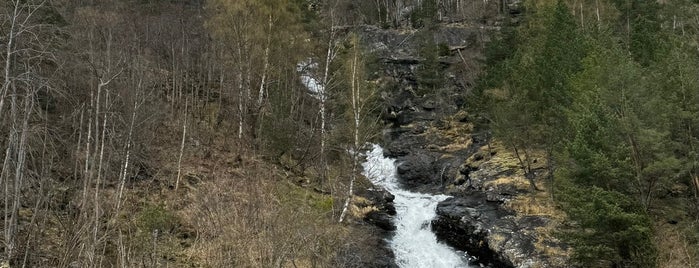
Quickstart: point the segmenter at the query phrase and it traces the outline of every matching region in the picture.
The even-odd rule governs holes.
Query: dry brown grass
[[[372,204],[372,202],[365,198],[360,196],[353,196],[349,207],[350,215],[357,219],[361,219],[365,217],[369,213],[373,211],[378,211],[378,208]]]
[[[547,190],[537,191],[532,193],[524,194],[518,196],[506,202],[504,206],[514,211],[519,215],[530,215],[545,216],[560,222],[561,222],[567,218],[565,212],[558,208],[555,203],[551,198]]]
[[[658,267],[663,268],[670,268],[681,267],[694,268],[699,267],[699,249],[696,244],[692,244],[689,240],[686,233],[688,231],[681,228],[687,228],[691,232],[697,229],[696,223],[692,223],[687,226],[683,226],[684,224],[671,225],[663,221],[655,223],[655,227],[654,240],[659,251],[657,263]]]
[[[499,177],[485,182],[484,187],[501,187],[509,185],[523,193],[505,202],[504,206],[516,213],[516,217],[520,218],[524,216],[540,216],[550,219],[549,223],[542,227],[533,228],[532,234],[535,238],[534,246],[539,253],[549,256],[552,263],[564,266],[572,253],[571,249],[564,250],[560,247],[550,247],[552,243],[558,243],[559,240],[554,233],[567,218],[565,212],[558,208],[550,195],[550,190],[542,181],[536,180],[537,188],[542,189],[539,191],[532,191],[529,181],[524,178],[524,173],[520,167],[519,162],[513,153],[509,150],[499,141],[493,141],[490,148],[482,147],[479,152],[483,156],[489,156],[492,151],[498,152],[491,157],[485,157],[481,160],[477,161],[473,158],[469,159],[474,164],[495,167],[499,170],[505,170],[510,169],[515,170],[513,175]],[[535,167],[540,168],[545,166],[545,161],[543,161],[543,152],[535,152],[534,155],[540,159],[537,163]]]
[[[436,146],[435,149],[442,152],[450,153],[465,149],[472,145],[471,133],[473,132],[473,124],[460,122],[459,119],[467,115],[463,110],[454,115],[446,117],[441,121],[441,126],[437,127],[433,125],[427,128],[421,135],[425,136],[427,140],[433,142],[439,140],[448,140],[449,142],[443,146]]]
[[[188,194],[187,198],[191,204],[178,212],[184,224],[196,230],[197,238],[189,248],[185,250],[184,256],[200,267],[293,267],[329,266],[334,255],[333,250],[347,237],[348,231],[344,226],[336,224],[328,217],[327,197],[285,181],[273,167],[260,164],[256,167],[247,167],[238,175],[222,176],[204,184]]]
[[[559,243],[560,241],[555,232],[559,229],[561,225],[566,219],[566,214],[557,207],[546,191],[538,191],[532,193],[524,194],[516,197],[506,202],[505,207],[509,208],[517,213],[517,217],[528,216],[540,216],[550,219],[549,223],[544,226],[534,228],[532,235],[535,237],[534,246],[537,252],[550,257],[551,264],[564,266],[572,254],[572,248],[565,249],[549,245]]]
[[[516,175],[514,176],[507,176],[498,178],[494,180],[487,181],[483,184],[485,188],[501,186],[506,185],[513,185],[516,189],[525,191],[531,189],[530,183],[525,178],[521,176]]]

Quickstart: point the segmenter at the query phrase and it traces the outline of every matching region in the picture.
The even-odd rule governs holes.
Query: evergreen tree
[[[493,106],[492,116],[495,134],[504,140],[513,150],[533,187],[535,187],[532,166],[534,150],[544,150],[549,160],[553,149],[559,141],[561,133],[557,132],[565,125],[564,108],[569,106],[572,101],[568,86],[568,80],[580,67],[580,61],[584,52],[576,25],[570,12],[561,0],[554,6],[542,8],[534,19],[522,33],[528,42],[523,43],[517,50],[512,63],[513,73],[504,83],[505,92]]]

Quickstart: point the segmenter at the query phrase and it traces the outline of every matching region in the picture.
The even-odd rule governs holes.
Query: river
[[[364,175],[376,185],[383,187],[395,196],[394,203],[397,213],[393,221],[397,228],[394,235],[390,240],[389,244],[395,255],[397,265],[404,268],[420,268],[424,267],[441,268],[469,267],[466,253],[457,251],[449,246],[437,241],[436,235],[431,231],[431,222],[436,216],[436,207],[438,203],[448,198],[448,195],[435,195],[412,192],[402,189],[397,179],[396,166],[395,160],[383,156],[383,148],[378,145],[372,145],[372,149],[367,152],[367,160],[363,163]]]

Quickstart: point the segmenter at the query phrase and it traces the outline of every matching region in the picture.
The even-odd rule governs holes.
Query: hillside
[[[436,218],[414,226],[432,231],[465,264],[493,267],[697,267],[699,262],[699,148],[699,94],[696,3],[689,1],[488,1],[436,0],[359,1],[345,0],[91,0],[8,0],[0,3],[0,59],[2,63],[0,98],[0,205],[1,211],[0,267],[404,267],[392,249],[393,237],[402,222],[394,195],[364,177],[365,153],[378,143],[385,157],[395,160],[395,176],[404,190],[426,196],[448,194],[436,206]]]

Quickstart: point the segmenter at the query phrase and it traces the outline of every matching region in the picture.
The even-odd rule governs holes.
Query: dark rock
[[[535,216],[531,215],[516,217],[498,203],[488,202],[483,192],[475,191],[472,195],[459,198],[450,198],[440,203],[437,208],[438,217],[432,222],[433,229],[440,239],[459,250],[463,250],[478,258],[478,262],[484,264],[490,263],[495,267],[558,267],[548,262],[548,258],[537,251],[533,243],[537,240],[533,234],[536,228],[544,227],[550,224],[551,220],[544,216]],[[549,243],[548,246],[566,249],[564,245]]]
[[[384,156],[392,158],[398,158],[406,156],[414,152],[421,142],[417,139],[403,138],[409,135],[403,134],[400,139],[396,139],[392,142],[387,143],[384,147]],[[405,133],[406,129],[402,129],[401,133]]]
[[[420,185],[432,184],[435,175],[434,168],[434,158],[426,154],[411,154],[402,158],[402,162],[397,167],[397,172],[402,183],[409,188],[413,188]]]
[[[464,175],[465,176],[469,176],[471,172],[477,170],[477,168],[467,164],[464,164],[459,167],[459,173]]]
[[[386,191],[384,195],[384,200],[387,202],[393,202],[395,198],[396,197],[392,194]]]
[[[527,216],[521,216],[518,221],[518,224],[527,228],[532,229],[539,227],[543,227],[548,225],[549,224],[551,220],[548,218],[541,216],[529,215],[525,215]]]
[[[433,100],[427,100],[423,102],[421,106],[422,106],[422,108],[428,111],[430,111],[434,110],[437,106],[436,102]]]
[[[414,121],[416,117],[415,113],[414,113],[410,111],[400,111],[396,116],[396,118],[394,122],[395,126],[401,126],[408,125]]]
[[[497,252],[489,246],[489,237],[491,233],[490,227],[501,218],[509,213],[499,210],[496,205],[486,202],[481,194],[478,193],[473,196],[465,198],[450,198],[440,203],[437,208],[438,217],[432,223],[433,230],[440,239],[459,250],[465,251],[472,255],[477,257],[480,263],[486,264],[490,263],[497,267],[513,267],[513,264],[500,257]]]
[[[404,65],[415,65],[420,63],[420,61],[418,58],[407,56],[401,56],[403,57],[387,58],[385,61],[386,63]]]
[[[459,186],[457,185],[462,185],[467,181],[466,176],[462,175],[458,176],[457,176],[455,180],[454,179],[453,184]]]
[[[360,228],[366,228],[368,233],[372,233],[362,245],[350,245],[344,250],[340,250],[336,258],[337,266],[345,267],[345,264],[359,265],[360,267],[395,268],[399,267],[395,263],[395,258],[389,246],[387,245],[386,240],[396,228],[393,222],[392,215],[396,215],[396,209],[393,203],[395,196],[383,189],[365,188],[357,188],[356,194],[369,200],[371,206],[375,206],[378,210],[371,211],[365,215],[363,221],[370,224],[357,227]],[[365,250],[370,247],[372,250]]]
[[[358,189],[357,195],[361,196],[369,200],[378,210],[378,212],[387,214],[388,215],[396,215],[396,210],[393,201],[395,198],[395,196],[389,192],[383,189]],[[382,228],[384,227],[378,226]]]
[[[396,226],[393,224],[391,215],[390,217],[386,212],[372,211],[365,216],[364,220],[384,230],[388,231],[392,231],[396,230]]]
[[[511,195],[504,193],[506,194],[501,193],[497,193],[492,191],[487,191],[486,194],[486,201],[493,202],[504,202],[510,199]]]

